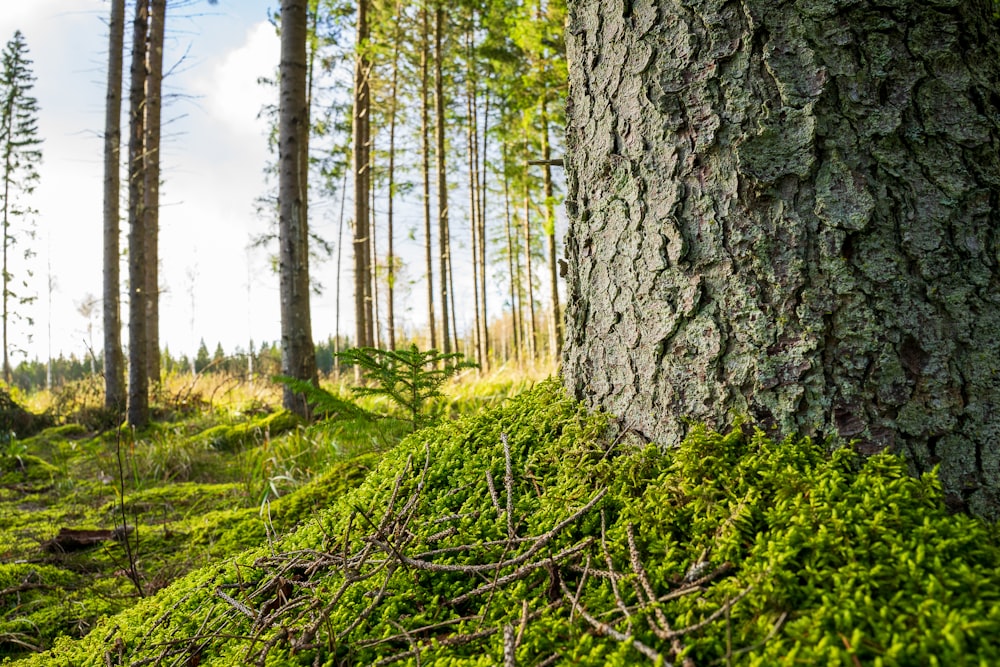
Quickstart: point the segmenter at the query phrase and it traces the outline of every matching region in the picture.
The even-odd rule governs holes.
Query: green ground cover
[[[140,554],[192,566],[146,599],[136,600],[127,576],[107,574],[101,588],[73,588],[84,567],[45,559],[32,563],[27,540],[22,541],[26,562],[6,561],[0,578],[10,653],[24,650],[14,642],[33,634],[15,619],[37,612],[33,623],[78,629],[58,632],[51,652],[25,657],[18,665],[303,665],[672,664],[988,665],[1000,663],[1000,542],[995,525],[946,512],[935,476],[909,477],[904,462],[888,454],[863,459],[844,447],[795,439],[775,442],[746,428],[723,435],[695,427],[679,449],[665,452],[607,428],[608,419],[587,413],[548,381],[505,402],[414,433],[395,446],[325,462],[325,472],[275,500],[235,478],[219,485],[214,501],[201,496],[197,478],[132,492],[125,505],[151,517],[140,529]],[[94,482],[81,483],[79,522],[100,525],[115,503],[109,492],[97,504]],[[29,598],[48,595],[49,587],[80,596],[80,613],[64,615]],[[332,442],[332,426],[294,431],[312,442]],[[88,558],[122,559],[121,549],[112,545]],[[51,466],[75,469],[72,458]],[[99,447],[83,439],[76,447]]]

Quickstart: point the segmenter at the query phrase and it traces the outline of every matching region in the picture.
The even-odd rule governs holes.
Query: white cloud
[[[266,122],[258,115],[264,105],[276,103],[276,91],[260,84],[258,78],[274,76],[280,56],[280,43],[273,26],[265,21],[252,26],[247,32],[244,43],[224,56],[220,63],[213,67],[209,75],[195,81],[194,86],[197,92],[204,96],[204,106],[211,116],[233,132],[258,138],[266,131]]]

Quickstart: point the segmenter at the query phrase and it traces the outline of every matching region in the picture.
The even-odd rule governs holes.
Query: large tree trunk
[[[137,0],[133,24],[133,37],[130,69],[128,170],[129,234],[129,371],[127,421],[134,429],[146,426],[149,420],[149,411],[146,336],[145,242],[144,187],[144,114],[146,70],[146,42],[148,31],[148,0]]]
[[[146,323],[146,358],[148,378],[155,384],[160,381],[159,312],[159,286],[158,279],[159,257],[158,247],[161,121],[164,35],[165,29],[166,0],[151,0],[150,4],[145,111],[143,213],[145,217]]]
[[[626,426],[668,446],[683,436],[687,417],[724,427],[737,415],[748,415],[771,434],[839,435],[866,453],[888,448],[906,454],[916,472],[938,465],[949,504],[992,517],[1000,515],[1000,280],[998,270],[1000,107],[1000,44],[989,0],[934,0],[856,3],[701,0],[693,3],[597,0],[571,2],[568,30],[571,90],[568,111],[569,296],[564,377],[573,392],[618,415]]]
[[[279,215],[281,335],[282,374],[299,379],[317,382],[317,372],[311,325],[308,260],[308,226],[306,212],[308,192],[306,149],[308,145],[309,119],[306,78],[307,4],[304,0],[283,0],[281,6],[281,46],[279,124]],[[308,406],[303,397],[294,393],[286,385],[283,400],[285,408],[308,417]]]
[[[103,307],[105,402],[105,408],[120,414],[125,405],[124,362],[121,339],[120,293],[120,152],[125,0],[112,0],[109,27],[108,79],[106,93],[106,111],[104,141],[103,264]]]

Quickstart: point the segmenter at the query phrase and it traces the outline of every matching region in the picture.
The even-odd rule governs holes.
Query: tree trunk
[[[557,248],[555,228],[555,204],[552,174],[551,152],[547,103],[543,95],[541,102],[541,130],[543,173],[543,182],[545,201],[545,220],[543,229],[546,236],[549,268],[550,297],[550,306],[551,318],[549,323],[550,353],[553,358],[559,358],[562,350],[563,336],[558,286],[559,282]]]
[[[130,70],[129,147],[129,296],[129,372],[127,422],[132,428],[141,428],[147,425],[149,420],[147,349],[146,344],[146,297],[144,187],[145,160],[144,149],[144,116],[146,69],[146,42],[148,31],[148,0],[137,0],[134,20]]]
[[[436,152],[440,264],[442,319],[442,349],[445,354],[451,353],[451,337],[449,329],[449,281],[450,253],[448,195],[448,189],[446,177],[445,130],[446,126],[443,75],[443,26],[445,17],[442,0],[438,0],[435,7],[435,27],[434,44],[436,131]]]
[[[355,311],[355,345],[361,347],[374,345],[373,336],[370,225],[369,195],[370,191],[370,113],[371,109],[369,79],[371,65],[367,53],[369,37],[368,20],[368,0],[361,0],[358,4],[356,53],[355,57],[353,129],[354,211]]]
[[[483,331],[483,358],[481,370],[485,371],[489,369],[491,356],[490,337],[490,328],[488,316],[486,292],[486,256],[487,234],[486,216],[487,210],[486,202],[487,198],[487,169],[489,126],[490,96],[487,88],[485,92],[485,100],[483,116],[483,145],[481,160],[477,141],[474,146],[474,157],[476,174],[480,174],[481,166],[481,179],[477,184],[478,219],[479,223],[478,247],[480,279],[479,280],[481,316]],[[473,117],[475,137],[479,136],[478,118]],[[473,89],[474,109],[478,109],[477,88]]]
[[[569,290],[564,378],[572,392],[619,416],[625,425],[666,446],[679,441],[690,418],[724,428],[735,415],[747,415],[769,433],[842,437],[866,453],[888,449],[905,453],[916,473],[938,465],[948,504],[994,518],[1000,516],[1000,275],[998,271],[1000,103],[1000,44],[989,0],[931,0],[883,3],[774,2],[767,0],[650,3],[579,0],[571,4],[567,33],[571,66],[568,134]]]
[[[520,270],[519,255],[515,241],[516,229],[513,229],[510,206],[510,186],[507,144],[505,140],[502,144],[502,160],[505,212],[505,225],[508,261],[508,267],[510,279],[510,296],[511,302],[514,358],[519,361],[521,357],[521,313],[519,297],[520,291],[519,278]]]
[[[397,119],[399,64],[401,35],[400,30],[402,18],[402,4],[397,0],[395,14],[393,52],[390,97],[388,188],[387,217],[387,286],[386,303],[388,350],[396,350],[394,294],[396,267],[396,258],[394,254],[394,217],[396,150],[396,125]]]
[[[121,338],[120,287],[120,152],[125,0],[112,0],[108,46],[108,72],[104,142],[103,263],[103,304],[105,409],[120,415],[125,406],[124,362]]]
[[[475,359],[482,370],[485,365],[485,348],[484,323],[481,319],[480,306],[479,226],[478,172],[475,156],[478,138],[475,132],[475,120],[477,112],[474,100],[475,83],[474,78],[473,26],[474,12],[466,32],[466,132],[470,234],[470,250],[473,279],[474,305],[474,328],[473,342]]]
[[[146,323],[146,358],[148,378],[155,384],[160,380],[160,352],[158,330],[158,307],[159,295],[158,272],[158,238],[161,122],[164,33],[165,27],[166,0],[151,0],[150,5],[145,109],[143,213],[145,217]]]
[[[429,29],[429,12],[425,2],[421,6],[421,55],[420,59],[421,81],[421,124],[424,224],[426,277],[429,336],[429,349],[437,349],[436,321],[433,282],[433,252],[430,192],[431,188],[430,169],[430,98],[429,63],[430,42]]]
[[[306,43],[307,39],[307,2],[303,0],[281,0],[281,47],[279,117],[279,262],[280,284],[282,374],[302,380],[318,382],[311,327],[307,208],[308,195],[307,154],[309,126]],[[308,418],[309,409],[304,397],[297,395],[286,386],[283,393],[284,408]]]
[[[526,283],[525,289],[528,303],[529,317],[528,328],[525,334],[527,341],[526,347],[529,359],[534,363],[538,358],[537,320],[535,307],[532,262],[532,242],[530,218],[530,186],[528,156],[528,146],[527,137],[525,136],[524,147],[525,157],[523,171],[523,222]]]

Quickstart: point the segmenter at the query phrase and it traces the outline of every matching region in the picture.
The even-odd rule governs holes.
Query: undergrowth
[[[80,641],[60,640],[54,650],[17,665],[314,665],[671,664],[988,665],[1000,663],[1000,550],[995,526],[946,512],[936,476],[908,477],[903,461],[886,453],[867,458],[805,440],[772,441],[757,432],[719,434],[697,427],[674,452],[606,438],[604,417],[588,414],[549,381],[496,408],[418,432],[387,452],[360,485],[320,506],[301,509],[310,519],[292,533],[258,542],[256,547],[186,575],[151,598],[106,621]]]

